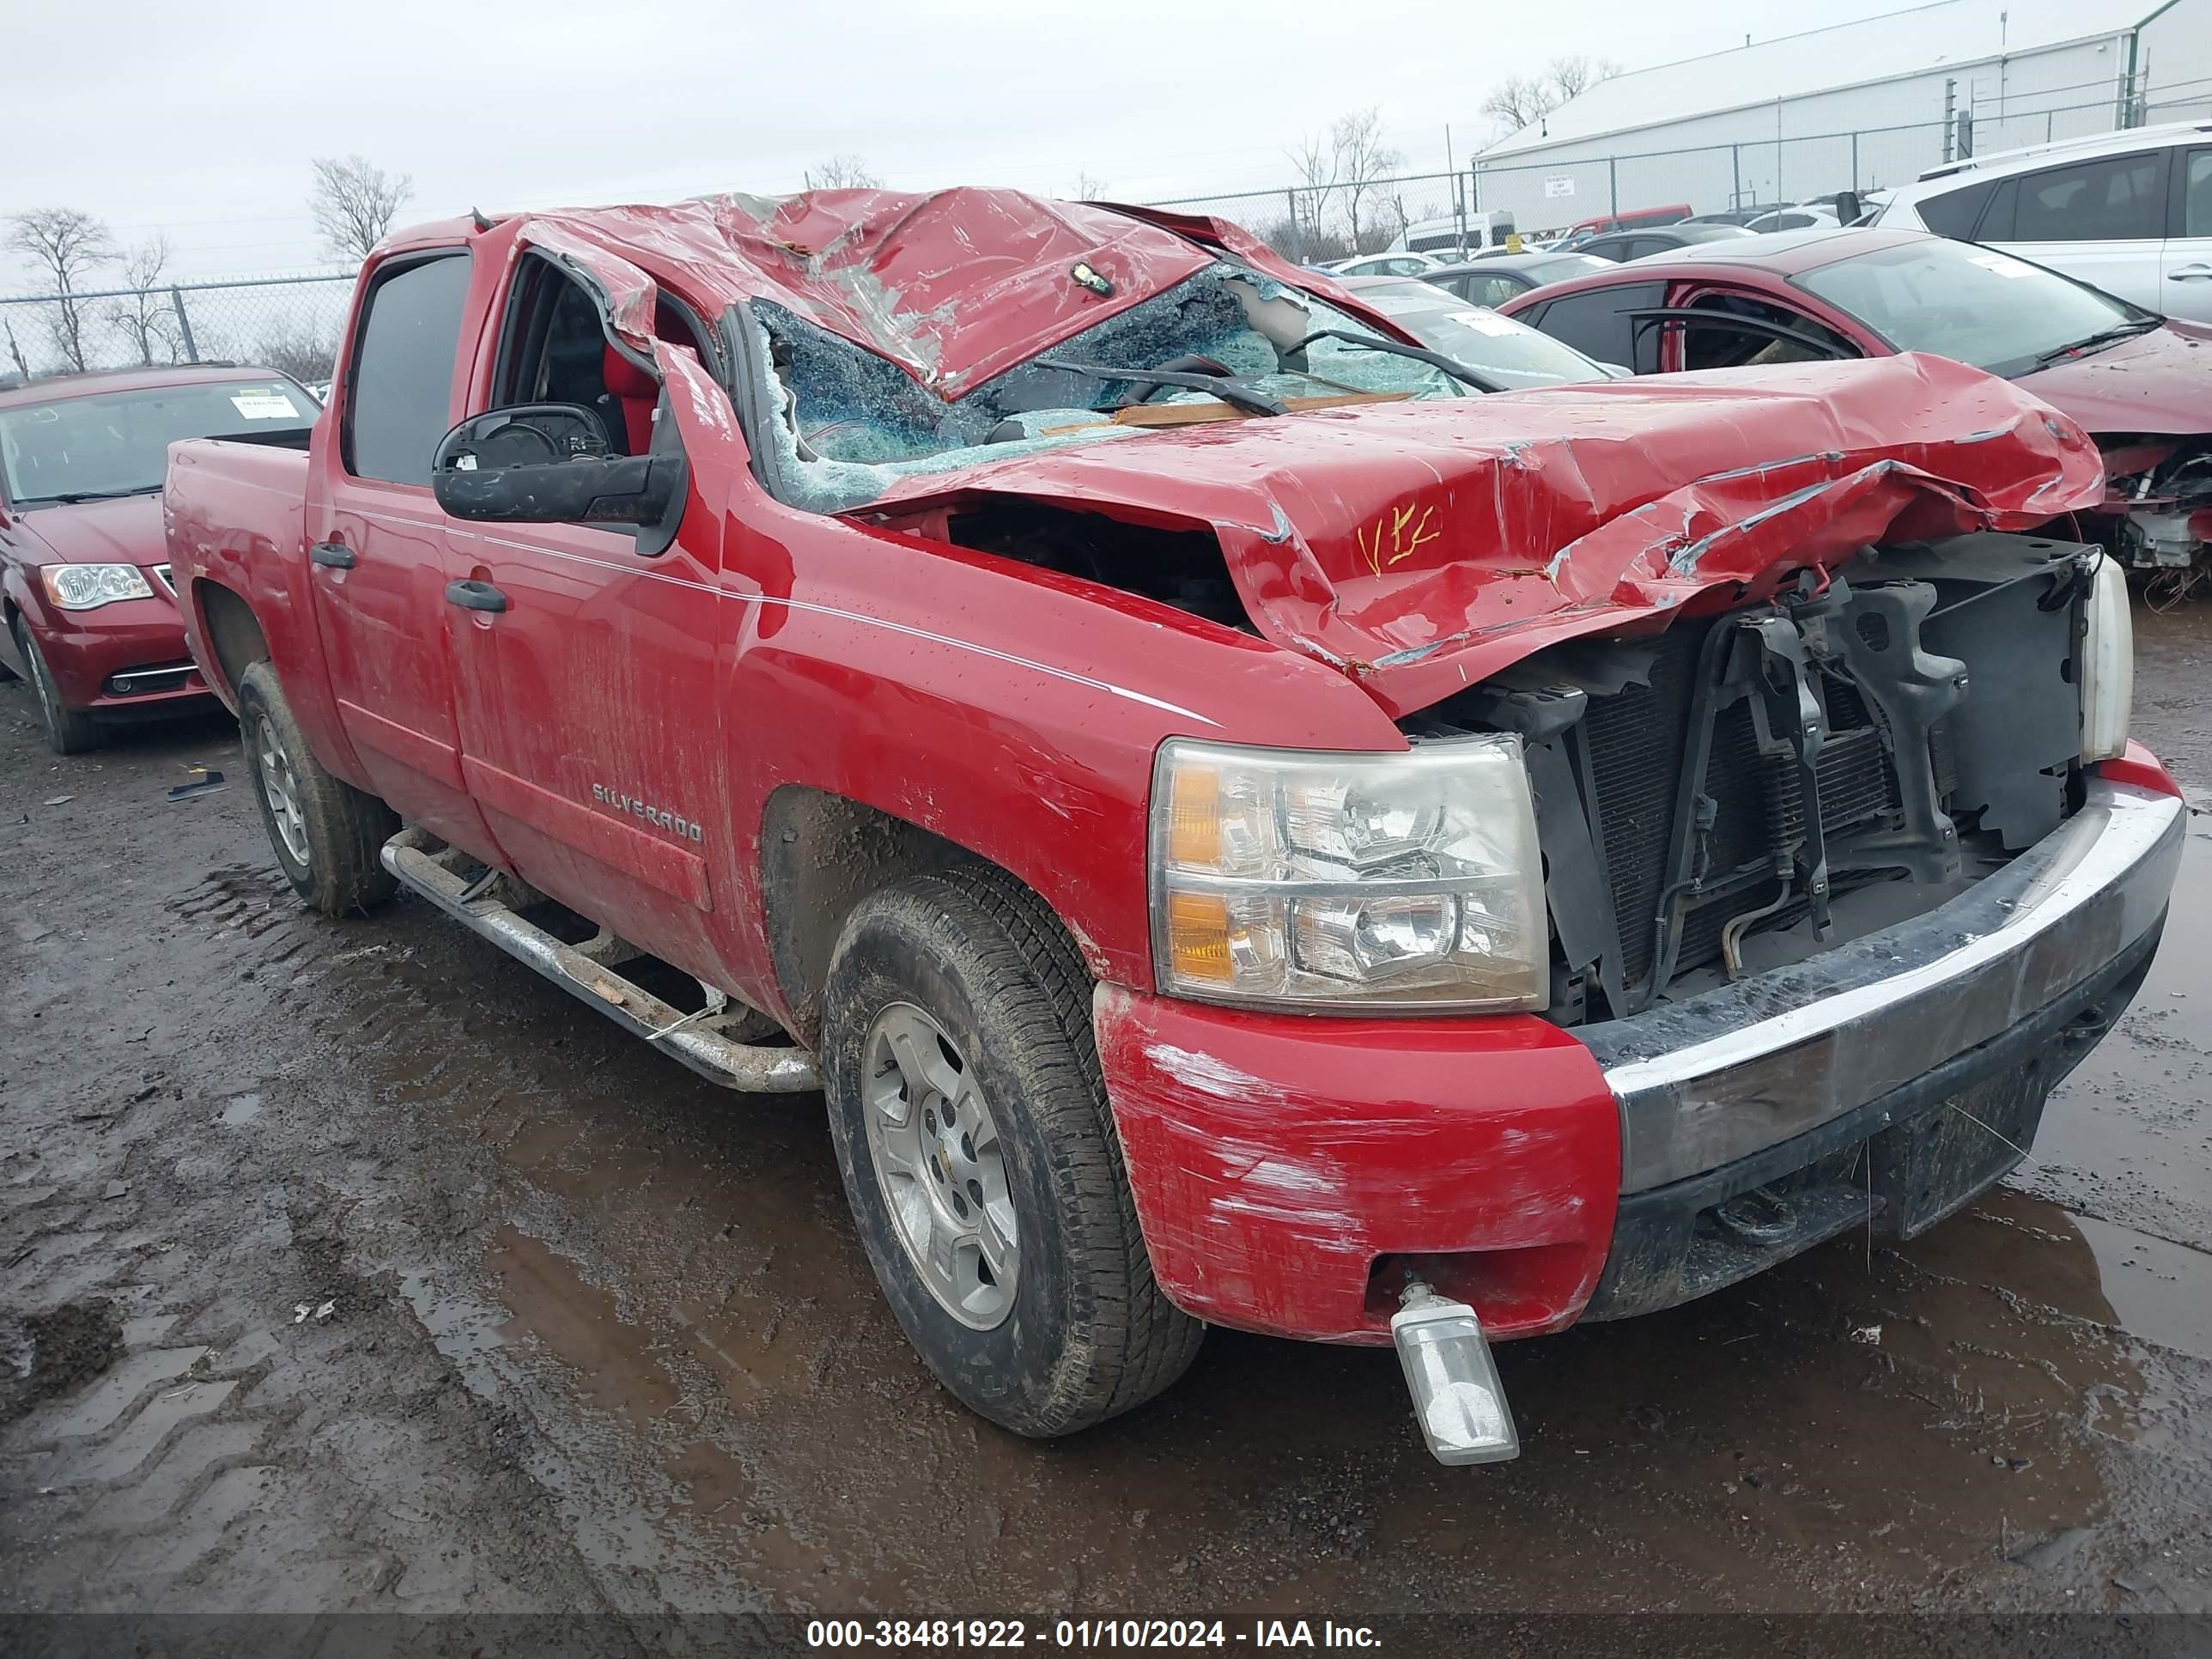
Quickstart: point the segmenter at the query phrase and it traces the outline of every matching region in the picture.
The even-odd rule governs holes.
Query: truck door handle
[[[472,580],[450,581],[446,591],[447,601],[463,608],[488,612],[504,612],[508,607],[508,599],[505,593],[489,583]]]
[[[314,565],[340,569],[352,569],[357,563],[356,554],[339,542],[328,542],[313,545],[310,550],[311,561]]]
[[[2168,274],[2168,280],[2179,282],[2212,280],[2212,266],[2199,263],[2181,267]]]

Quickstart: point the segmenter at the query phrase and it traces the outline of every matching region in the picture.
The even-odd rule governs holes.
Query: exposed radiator
[[[1717,623],[1680,623],[1659,638],[1648,684],[1591,698],[1583,728],[1595,793],[1595,809],[1621,944],[1620,977],[1629,1012],[1649,1000],[1660,939],[1659,915],[1665,890],[1682,770],[1692,749],[1696,666],[1708,630]],[[1772,900],[1778,888],[1766,869],[1741,876],[1746,866],[1765,864],[1805,834],[1805,814],[1795,757],[1761,755],[1750,704],[1740,698],[1718,708],[1698,793],[1713,803],[1698,869],[1711,891],[1692,899],[1684,910],[1673,969],[1679,973],[1718,959],[1722,930],[1729,918]],[[1852,687],[1832,678],[1824,687],[1830,729],[1815,766],[1824,832],[1828,841],[1899,810],[1899,796],[1893,765],[1868,706]]]
[[[1651,972],[1655,944],[1653,922],[1663,880],[1675,799],[1687,741],[1691,684],[1705,628],[1679,625],[1659,637],[1649,687],[1631,685],[1615,696],[1591,698],[1584,726],[1611,894],[1622,942],[1622,980],[1628,986],[1641,986]]]

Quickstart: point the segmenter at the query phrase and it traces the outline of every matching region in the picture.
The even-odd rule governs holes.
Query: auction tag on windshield
[[[230,394],[230,400],[241,416],[246,419],[301,419],[301,413],[286,393],[276,388],[249,388]]]
[[[1971,262],[2003,277],[2019,278],[2028,275],[2037,268],[2024,262],[2000,253],[1988,252],[1970,257]]]
[[[1449,319],[1480,333],[1500,337],[1511,335],[1517,331],[1516,324],[1492,310],[1469,310],[1449,313]]]

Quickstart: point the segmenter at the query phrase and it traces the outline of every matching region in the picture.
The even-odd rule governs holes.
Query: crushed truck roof
[[[775,198],[731,192],[663,206],[619,206],[522,216],[518,240],[583,266],[610,295],[617,328],[641,343],[653,332],[651,276],[663,273],[702,300],[721,303],[769,299],[817,326],[884,356],[949,402],[1000,373],[1195,274],[1223,252],[1274,278],[1317,293],[1399,337],[1408,337],[1333,285],[1291,265],[1241,228],[1226,222],[1134,207],[1049,200],[1009,189],[965,187],[922,193],[877,190],[828,190]]]

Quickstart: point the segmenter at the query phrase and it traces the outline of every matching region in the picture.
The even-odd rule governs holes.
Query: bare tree
[[[1091,175],[1085,170],[1079,170],[1073,183],[1072,198],[1081,201],[1090,201],[1102,199],[1109,187],[1107,181]]]
[[[72,208],[36,209],[11,218],[6,245],[40,270],[53,289],[56,300],[50,325],[53,343],[67,367],[81,373],[88,367],[86,331],[90,319],[84,302],[76,296],[88,287],[90,273],[115,257],[116,245],[107,225],[95,216]]]
[[[334,258],[363,260],[392,228],[400,210],[414,196],[411,174],[390,175],[357,154],[343,158],[319,157],[312,161],[313,179],[309,199],[313,220],[325,248]]]
[[[157,291],[165,280],[173,250],[167,235],[163,232],[129,249],[120,258],[121,286],[134,291],[108,304],[104,319],[137,356],[142,365],[150,367],[159,361],[176,362],[182,352],[175,312],[168,298]]]
[[[27,380],[31,375],[29,367],[12,325],[12,319],[0,315],[0,331],[5,333],[9,356],[15,363],[17,374],[22,379]]]
[[[1546,72],[1549,89],[1554,96],[1553,109],[1567,102],[1601,82],[1613,78],[1621,74],[1621,66],[1613,60],[1581,54],[1571,54],[1554,58]]]
[[[1510,133],[1536,124],[1554,111],[1591,88],[1621,73],[1621,66],[1613,60],[1572,53],[1554,58],[1542,76],[1511,75],[1486,94],[1480,110],[1498,121],[1502,131]]]
[[[872,172],[864,158],[855,153],[840,153],[805,171],[804,177],[806,190],[855,189],[882,189],[884,181]]]
[[[1310,229],[1317,233],[1330,199],[1338,185],[1340,158],[1328,134],[1322,133],[1304,135],[1296,146],[1285,149],[1302,188],[1292,191],[1293,216]]]
[[[1353,251],[1368,252],[1363,241],[1362,207],[1377,185],[1405,165],[1403,153],[1382,143],[1379,109],[1372,107],[1338,118],[1329,131],[1335,169],[1346,204]]]
[[[1497,121],[1502,131],[1516,132],[1536,123],[1557,106],[1546,82],[1537,76],[1515,74],[1497,84],[1484,96],[1480,112]]]
[[[335,325],[322,325],[287,313],[258,337],[249,355],[255,364],[270,368],[305,385],[317,386],[332,380],[338,346],[338,332]]]

